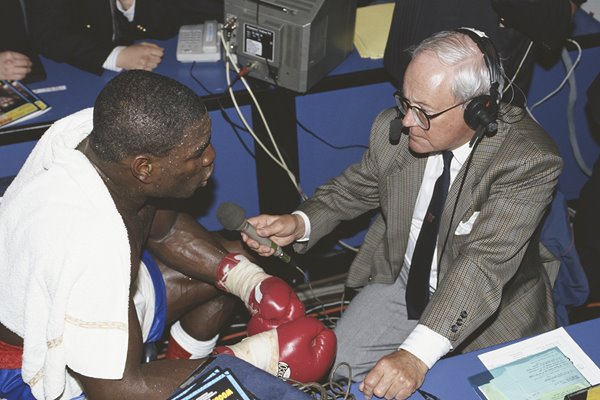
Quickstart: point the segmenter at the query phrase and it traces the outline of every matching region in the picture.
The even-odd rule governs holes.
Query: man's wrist
[[[125,49],[125,46],[116,46],[111,52],[103,64],[102,68],[113,71],[118,72],[122,71],[123,68],[118,66],[117,60],[122,50]]]
[[[303,225],[303,232],[302,236],[295,240],[298,242],[308,241],[310,236],[310,221],[305,213],[301,211],[298,210],[291,213],[293,217],[298,219],[298,223]]]
[[[426,364],[430,369],[442,357],[450,351],[453,350],[449,340],[443,336],[432,330],[425,325],[419,324],[415,328],[402,344],[398,348],[408,351]]]

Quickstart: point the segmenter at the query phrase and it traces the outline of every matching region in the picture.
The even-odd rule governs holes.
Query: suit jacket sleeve
[[[102,65],[115,46],[112,42],[112,22],[108,1],[97,2],[97,6],[88,6],[86,0],[75,6],[71,0],[28,0],[28,9],[30,24],[30,29],[34,45],[39,53],[58,62],[64,62],[85,70],[98,74],[103,73]],[[91,12],[95,13],[94,18],[88,17]]]
[[[39,53],[58,62],[65,62],[81,69],[100,75],[103,71],[102,65],[116,45],[129,45],[135,40],[146,38],[164,39],[176,33],[179,21],[176,7],[168,4],[165,0],[137,0],[134,21],[130,24],[118,10],[117,15],[122,35],[119,41],[113,42],[112,19],[109,0],[27,0],[30,29],[34,45]]]
[[[323,237],[334,229],[340,222],[353,219],[380,206],[379,180],[380,174],[379,167],[380,159],[390,157],[389,152],[397,152],[399,146],[389,146],[388,136],[390,115],[395,115],[394,109],[388,109],[379,114],[371,128],[370,144],[359,162],[350,166],[339,176],[318,188],[310,199],[300,205],[299,209],[307,214],[311,223],[311,234],[308,242],[295,244],[294,249],[299,252],[305,252]]]

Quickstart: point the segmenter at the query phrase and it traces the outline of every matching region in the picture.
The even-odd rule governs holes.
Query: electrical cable
[[[322,143],[336,150],[342,150],[351,149],[355,148],[368,149],[368,146],[359,144],[345,145],[341,146],[337,146],[328,142],[309,129],[296,118],[296,123],[300,128],[313,137]]]
[[[582,50],[579,44],[575,41],[571,39],[567,40],[572,43],[577,47],[578,53],[575,61],[568,70],[565,76],[562,81],[558,86],[558,87],[543,98],[537,102],[532,105],[528,110],[530,114],[534,109],[546,101],[560,91],[567,82],[569,78],[573,72],[575,68],[579,63],[582,55]]]
[[[263,150],[272,160],[284,170],[290,179],[300,196],[302,201],[308,200],[308,197],[298,182],[295,176],[286,163],[279,150],[279,147],[276,142],[260,106],[252,90],[242,75],[241,79],[252,99],[260,116],[272,144],[278,156],[277,158],[271,153],[257,136],[241,113],[230,85],[228,84],[228,90],[235,108],[240,118],[246,127],[248,131]],[[225,49],[226,59],[225,65],[226,69],[226,76],[229,82],[229,74],[228,72],[230,64],[239,75],[239,70],[231,55],[229,43],[225,39],[222,29],[218,33],[224,49]],[[278,87],[277,77],[274,74],[266,57],[265,60],[271,78],[274,82],[276,87]],[[354,252],[358,252],[358,248],[350,245],[339,239],[338,243],[343,247]],[[261,0],[257,0],[257,24],[259,19],[258,15],[259,11],[258,2]],[[302,124],[301,126],[304,130],[310,132]]]
[[[271,159],[285,171],[303,201],[308,198],[304,191],[299,184],[294,174],[289,168],[279,150],[279,146],[275,140],[269,125],[253,92],[246,80],[240,73],[238,68],[230,52],[230,47],[221,30],[218,34],[224,48],[226,56],[225,64],[227,83],[228,83],[227,90],[230,96],[235,109],[243,124],[256,142]],[[278,157],[275,157],[266,147],[258,137],[242,114],[234,94],[230,80],[229,68],[231,65],[238,75],[246,88],[259,114],[269,137]],[[311,293],[319,304],[323,304],[321,300],[315,293],[311,283],[306,274],[300,267],[296,267],[306,279]],[[341,246],[358,253],[358,249],[340,240],[338,242]],[[335,324],[325,312],[325,316],[329,323],[335,326]],[[275,76],[273,80],[277,83]]]
[[[289,379],[286,380],[298,389],[312,396],[312,398],[322,400],[356,400],[355,396],[350,393],[350,389],[352,382],[352,370],[350,365],[345,362],[341,362],[334,367],[330,374],[328,383],[322,385],[315,382],[304,383]],[[346,367],[348,370],[348,374],[347,383],[343,382],[341,383],[334,380],[334,377],[337,371],[341,367]]]
[[[583,173],[587,176],[591,176],[592,170],[586,163],[582,155],[580,147],[577,139],[574,114],[575,110],[575,103],[577,95],[577,91],[576,82],[574,74],[574,70],[581,60],[582,50],[578,42],[571,39],[566,39],[576,47],[577,51],[577,55],[575,61],[573,62],[567,50],[563,49],[561,53],[561,58],[567,70],[566,75],[556,89],[534,104],[527,111],[532,118],[537,121],[532,113],[533,109],[539,106],[557,93],[563,88],[566,83],[569,83],[569,89],[567,105],[567,124],[569,135],[569,140],[576,163]]]
[[[323,313],[318,315],[323,315],[328,322],[333,326],[335,326],[335,323],[331,320],[330,320],[328,315],[325,309],[325,306],[323,302],[316,294],[312,286],[312,284],[305,271],[297,265],[295,265],[295,267],[305,278],[305,283],[307,284],[312,297],[316,300]]]
[[[577,96],[577,88],[574,74],[568,77],[569,87],[567,110],[567,123],[569,135],[569,141],[577,164],[584,174],[590,177],[592,173],[592,168],[587,165],[582,155],[580,147],[578,142],[574,116],[575,110],[575,104]],[[563,49],[561,56],[564,63],[567,68],[573,68],[573,63],[566,49]]]
[[[512,78],[510,79],[502,92],[502,95],[507,92],[508,88],[512,88],[513,84],[523,65],[532,47],[534,41],[530,41],[528,46],[525,52],[523,57],[520,62]],[[521,89],[516,85],[513,85],[516,87],[523,93]]]
[[[306,198],[306,196],[298,183],[296,178],[285,162],[273,137],[270,127],[258,102],[252,90],[243,76],[240,78],[254,103],[264,125],[267,133],[274,147],[277,157],[271,153],[255,133],[241,112],[238,104],[230,84],[229,68],[230,64],[236,72],[239,73],[239,69],[235,63],[229,49],[229,45],[226,41],[221,31],[219,31],[219,37],[224,47],[227,59],[225,63],[226,72],[226,76],[228,84],[228,91],[235,109],[247,130],[252,136],[256,142],[271,159],[284,170],[292,182],[294,186],[302,198]]]
[[[478,146],[482,139],[486,135],[477,135],[477,138],[473,145],[471,152],[469,155],[465,168],[465,170],[460,183],[457,194],[452,211],[450,218],[447,232],[440,253],[438,257],[438,271],[442,260],[443,255],[445,251],[448,240],[451,233],[453,219],[454,219],[458,204],[460,196],[463,190],[467,175],[470,168],[473,156]]]

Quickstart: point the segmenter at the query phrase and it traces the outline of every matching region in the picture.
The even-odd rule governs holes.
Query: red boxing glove
[[[215,353],[234,355],[278,377],[287,378],[302,382],[311,382],[320,380],[329,370],[334,360],[337,342],[334,332],[327,328],[317,319],[307,317],[303,317],[282,325],[276,329],[251,336],[232,346],[222,346],[215,349]]]
[[[247,334],[250,336],[268,330],[276,328],[283,324],[297,319],[305,315],[305,309],[303,304],[293,290],[286,282],[279,278],[271,276],[258,284],[254,289],[250,297],[248,307],[252,316],[247,325]]]
[[[333,363],[336,352],[337,340],[333,331],[325,327],[322,322],[314,318],[304,317],[281,326],[277,329],[279,348],[279,367],[278,376],[284,376],[289,373],[289,378],[302,382],[311,382],[320,380],[329,370]]]
[[[240,254],[229,253],[223,258],[217,268],[217,278],[216,283],[218,287],[241,298],[252,316],[248,324],[247,330],[249,336],[278,327],[283,324],[304,316],[305,309],[303,304],[290,286],[281,279],[267,274],[259,267]]]

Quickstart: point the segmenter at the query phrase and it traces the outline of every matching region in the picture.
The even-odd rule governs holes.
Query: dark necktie
[[[408,318],[412,320],[419,319],[429,300],[429,281],[433,256],[437,240],[440,222],[440,218],[448,192],[450,180],[450,164],[453,154],[449,151],[442,152],[444,167],[443,172],[436,182],[434,188],[431,200],[424,218],[412,257],[408,280],[406,290],[406,299]]]

